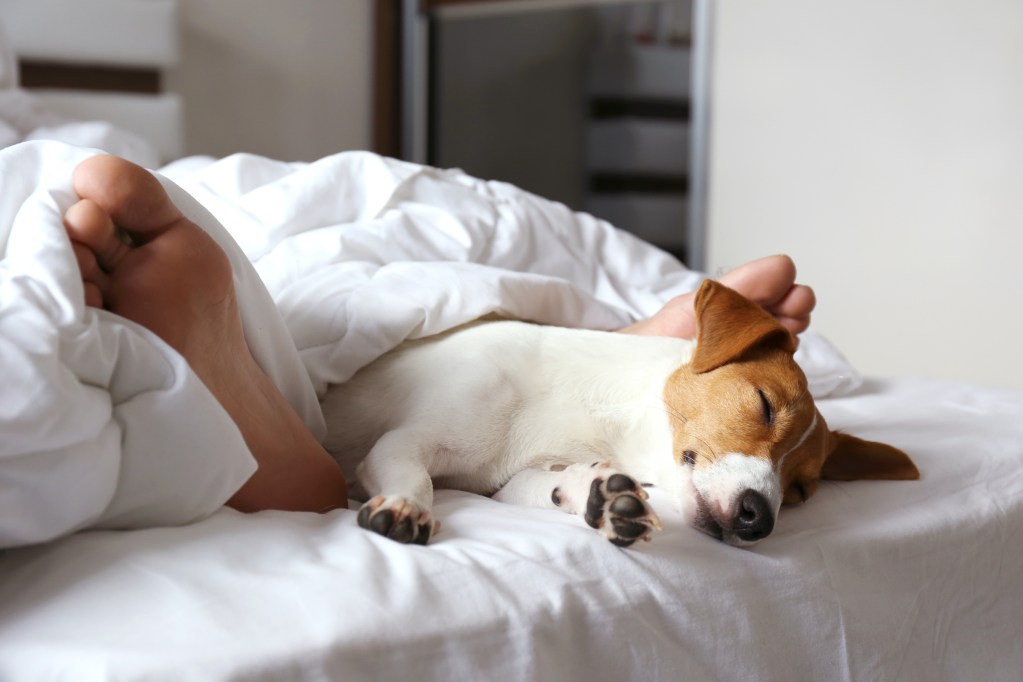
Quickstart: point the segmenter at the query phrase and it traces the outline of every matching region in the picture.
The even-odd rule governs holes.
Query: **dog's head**
[[[919,478],[919,472],[906,454],[895,448],[829,430],[808,390],[806,377],[793,358],[797,342],[791,333],[759,306],[719,283],[707,280],[696,295],[697,343],[691,362],[677,370],[666,384],[665,397],[673,432],[674,455],[678,466],[688,472],[688,491],[682,491],[683,503],[695,527],[732,545],[746,546],[762,539],[772,532],[780,506],[803,503],[816,492],[820,480],[851,480],[864,479],[907,480]]]

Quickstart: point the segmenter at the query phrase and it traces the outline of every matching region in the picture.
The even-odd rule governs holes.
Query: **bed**
[[[0,545],[0,678],[4,680],[622,680],[1020,680],[1023,662],[1023,392],[926,379],[862,377],[825,338],[806,332],[798,355],[830,426],[898,446],[910,454],[923,473],[920,482],[828,483],[804,506],[783,510],[772,537],[751,549],[733,549],[688,527],[659,490],[651,500],[666,526],[651,542],[622,550],[599,538],[578,518],[450,490],[438,491],[435,512],[444,527],[428,547],[404,546],[357,528],[354,512],[240,514],[221,504],[252,471],[252,460],[232,423],[173,350],[139,326],[81,305],[81,287],[60,220],[71,201],[70,172],[92,149],[36,139],[0,150]],[[547,323],[614,329],[647,314],[703,279],[670,257],[604,222],[504,184],[360,152],[345,152],[311,163],[285,163],[250,155],[180,159],[160,169],[175,202],[223,245],[232,260],[252,350],[314,432],[324,432],[317,397],[405,339],[427,336],[490,313]]]
[[[751,679],[1019,679],[1023,572],[1023,393],[922,379],[862,379],[825,339],[806,333],[799,355],[830,426],[905,448],[924,473],[920,482],[830,483],[804,506],[783,511],[773,536],[751,550],[732,549],[687,527],[656,490],[653,500],[667,527],[652,542],[624,551],[604,542],[574,516],[507,505],[459,491],[439,491],[436,510],[444,528],[429,547],[407,547],[358,529],[354,512],[241,514],[219,506],[223,498],[196,493],[196,478],[219,481],[221,496],[249,471],[224,419],[168,348],[129,323],[76,304],[75,274],[59,238],[71,167],[91,152],[57,143],[31,142],[0,153],[3,205],[4,459],[0,465],[0,534],[25,523],[26,496],[14,496],[34,457],[48,472],[34,499],[66,499],[80,505],[77,520],[47,518],[35,528],[56,538],[0,554],[0,679]],[[289,164],[251,156],[184,160],[165,169],[178,202],[214,233],[225,224],[260,277],[236,279],[240,289],[267,287],[273,302],[251,298],[253,337],[316,430],[315,396],[405,338],[422,337],[490,312],[551,323],[616,328],[700,280],[668,256],[595,219],[503,184],[352,151],[309,164]],[[163,373],[150,377],[126,370],[155,363]],[[56,367],[42,348],[59,349]],[[114,492],[97,471],[112,472]]]

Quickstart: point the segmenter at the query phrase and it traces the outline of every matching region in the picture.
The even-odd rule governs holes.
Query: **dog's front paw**
[[[376,496],[364,504],[359,511],[357,520],[360,527],[405,544],[427,544],[435,528],[435,523],[429,510],[400,496]]]
[[[592,480],[586,506],[585,520],[590,526],[597,529],[613,543],[619,546],[627,547],[639,539],[649,540],[653,529],[662,530],[661,521],[646,502],[648,495],[631,477],[620,473],[613,473],[605,478],[600,475]]]

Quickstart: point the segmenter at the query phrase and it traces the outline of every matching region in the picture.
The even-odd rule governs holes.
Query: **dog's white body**
[[[617,544],[626,545],[660,527],[640,483],[663,487],[696,526],[738,546],[754,542],[770,532],[791,480],[798,477],[815,486],[829,433],[807,393],[803,376],[791,359],[793,340],[773,319],[743,299],[741,315],[753,315],[760,327],[736,353],[731,371],[714,371],[726,362],[714,357],[700,377],[689,369],[697,344],[687,340],[551,327],[508,321],[474,323],[435,337],[406,343],[328,391],[322,403],[329,430],[325,445],[368,501],[359,516],[361,525],[404,542],[426,542],[434,527],[431,511],[433,485],[490,495],[505,502],[561,509],[581,516]],[[713,414],[697,417],[704,395],[736,393]],[[768,336],[767,360],[748,361],[740,372],[738,357],[755,346]],[[716,302],[738,295],[728,290],[708,305],[704,327],[717,307],[731,321],[735,314]],[[816,470],[806,475],[804,461],[816,457]],[[711,344],[703,335],[700,350]]]
[[[433,485],[490,495],[511,503],[550,507],[553,488],[560,488],[567,497],[586,500],[593,475],[573,486],[568,480],[575,470],[561,469],[576,463],[589,470],[595,462],[614,466],[643,481],[669,482],[684,474],[671,457],[655,458],[650,453],[672,452],[672,435],[663,398],[665,378],[688,361],[695,343],[679,339],[631,336],[505,321],[472,324],[441,336],[405,344],[328,393],[322,405],[331,427],[326,446],[333,453],[343,453],[342,466],[350,474],[354,460],[363,462],[356,477],[368,495],[404,488],[404,497],[429,510]],[[407,460],[398,472],[389,467],[395,457]],[[411,461],[417,460],[430,474],[425,478]]]

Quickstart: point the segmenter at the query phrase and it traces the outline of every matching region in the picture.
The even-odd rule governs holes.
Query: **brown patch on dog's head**
[[[671,414],[676,462],[690,469],[698,528],[739,546],[760,540],[771,531],[779,506],[803,502],[815,493],[819,480],[914,479],[920,475],[907,455],[893,447],[830,431],[810,396],[805,375],[793,359],[797,344],[795,337],[764,309],[719,283],[707,280],[696,295],[695,308],[698,328],[697,343],[690,363],[678,369],[666,384],[664,398]]]

